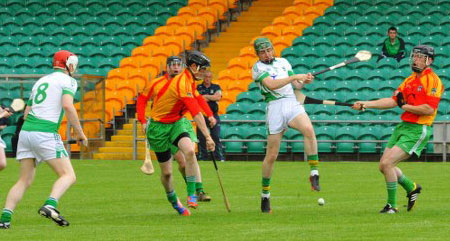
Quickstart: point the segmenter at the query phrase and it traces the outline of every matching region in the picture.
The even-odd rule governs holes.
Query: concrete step
[[[132,153],[133,151],[133,147],[100,147],[98,150],[99,153],[118,153],[116,152],[123,153]],[[145,145],[141,145],[137,147],[138,151],[139,152],[145,152]]]
[[[132,157],[132,153],[94,153],[93,157],[94,159],[107,160],[132,160],[133,156]],[[142,152],[137,154],[137,159],[140,160],[144,160],[145,158],[145,152]],[[156,162],[156,156],[152,155],[152,160],[155,160]]]
[[[107,141],[109,142],[105,142],[105,147],[132,147],[133,145],[132,141]],[[143,146],[145,145],[144,142],[138,142],[138,146]]]
[[[113,141],[131,141],[133,140],[133,136],[121,135],[114,135],[116,136],[112,136],[111,139]],[[139,135],[136,137],[141,138],[145,138],[145,136],[143,135]]]

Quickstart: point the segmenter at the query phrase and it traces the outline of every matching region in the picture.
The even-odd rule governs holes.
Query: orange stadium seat
[[[111,92],[106,92],[105,95],[105,106],[107,106],[107,108],[112,110],[114,107],[115,111],[115,115],[122,115],[120,111],[121,110],[122,110],[124,106],[124,102],[123,98],[121,98],[117,91],[113,91]]]
[[[309,17],[313,19],[314,19],[318,16],[324,15],[323,14],[325,9],[324,7],[320,7],[312,6],[305,9],[304,10],[303,14],[305,17]]]
[[[183,43],[184,39],[180,37],[176,36],[172,36],[168,38],[165,38],[164,41],[164,46],[173,45],[177,46],[179,49],[178,53],[179,52],[183,51],[185,47],[185,44]],[[187,44],[190,45],[190,43]]]
[[[149,36],[145,38],[143,42],[143,46],[158,47],[162,46],[163,42],[163,38],[156,36]]]
[[[174,35],[175,31],[177,28],[173,26],[161,26],[157,28],[156,29],[154,35],[154,36],[169,37],[173,35]]]
[[[256,62],[258,59],[257,57],[253,56],[241,56],[238,58],[241,58],[242,64],[243,62],[246,67],[247,65],[247,68],[252,68],[252,67]]]
[[[117,68],[108,72],[107,79],[112,80],[116,80],[120,81],[125,79],[128,78],[128,69],[124,68]]]
[[[292,20],[296,18],[297,18],[303,14],[303,9],[305,8],[298,6],[289,6],[291,7],[287,7],[283,12],[283,14],[282,16],[286,17]]]
[[[178,55],[178,47],[172,46],[174,45],[168,45],[170,46],[165,46],[155,49],[152,50],[152,55],[150,56],[155,57],[162,56],[165,58],[166,58],[173,55]]]
[[[188,20],[186,26],[193,27],[197,29],[198,29],[197,36],[198,38],[199,32],[203,33],[207,30],[208,26],[207,20],[205,18],[199,17],[193,17]]]
[[[216,23],[219,16],[217,15],[217,11],[213,8],[209,7],[205,7],[205,8],[200,9],[198,13],[198,16],[203,18],[207,21],[208,25],[208,29],[214,29],[216,25],[214,24]]]
[[[252,70],[250,69],[246,69],[248,70],[242,71],[239,75],[239,81],[242,81],[240,82],[245,83],[244,88],[245,86],[245,91],[247,90],[248,86],[253,80],[252,74]]]
[[[117,83],[116,91],[122,98],[126,97],[128,105],[129,104],[133,104],[134,102],[133,98],[138,95],[136,84],[132,80],[126,79],[128,80],[122,81]],[[142,89],[140,86],[138,87],[141,89]]]
[[[195,30],[192,28],[186,26],[184,27],[178,28],[175,33],[175,37],[176,36],[184,38],[189,39],[191,43],[195,41],[196,40],[194,36],[195,34]]]
[[[290,26],[283,29],[282,30],[282,36],[293,40],[299,36],[301,36],[303,31],[306,27],[302,26]]]
[[[152,47],[150,46],[141,46],[134,48],[132,51],[131,56],[136,57],[142,56],[145,57],[149,57],[151,54],[151,50],[155,48]]]
[[[239,92],[235,95],[237,95],[241,92],[243,92],[247,91],[247,87],[248,85],[246,81],[236,80],[229,84],[228,89],[228,91],[232,93],[237,92]]]
[[[149,78],[150,74],[149,70],[140,68],[142,69],[137,69],[129,72],[129,80],[136,85],[133,86],[137,91],[138,92],[144,89],[147,85],[148,82],[149,84]],[[138,90],[136,87],[137,85],[139,88]]]
[[[278,49],[282,50],[292,45],[292,42],[295,38],[284,36],[279,36],[273,40],[273,44],[275,49],[280,48]],[[279,51],[278,54],[280,53]],[[279,56],[281,55],[276,55]]]
[[[139,66],[139,64],[136,58],[134,57],[126,57],[121,60],[120,63],[119,67],[122,68],[138,68]]]
[[[183,7],[178,10],[178,16],[187,17],[193,17],[197,16],[198,12],[199,11],[195,8],[188,6],[184,7]]]
[[[203,8],[201,7],[206,7],[208,3],[208,1],[206,0],[190,0],[188,4],[188,6],[198,9]]]
[[[228,5],[227,1],[221,0],[209,0],[209,2],[208,6],[215,7],[213,8],[219,9],[219,10],[222,16],[225,12],[229,11],[228,10]]]
[[[309,7],[313,5],[313,0],[294,0],[293,5],[298,7],[305,8]]]
[[[185,26],[187,21],[188,17],[182,16],[174,16],[167,19],[166,26],[171,26],[180,27]]]
[[[295,19],[293,23],[293,26],[302,27],[306,28],[307,27],[311,26],[315,17],[307,16],[300,16],[300,17]]]
[[[250,46],[245,47],[240,50],[240,52],[239,56],[242,57],[252,56],[253,57],[257,57],[255,53],[255,51],[253,47],[254,46],[248,45]]]
[[[265,35],[263,36],[267,37],[272,40],[273,39],[281,35],[281,27],[275,26],[269,25],[271,26],[264,27],[261,31],[261,35]]]
[[[230,59],[230,61],[228,63],[227,69],[231,69],[244,70],[248,68],[247,64],[243,62],[241,57],[237,57]]]
[[[281,28],[289,26],[291,26],[293,22],[292,19],[286,16],[281,16],[274,18],[274,20],[272,21],[272,25],[276,27]]]
[[[226,20],[227,16],[226,17],[225,12],[228,10],[224,8],[223,5],[222,5],[215,3],[213,4],[211,6],[211,4],[206,7],[206,9],[209,9],[215,13],[216,19],[216,20],[218,19],[222,20]],[[201,11],[200,9],[199,13]]]
[[[314,0],[314,6],[321,7],[325,9],[331,6],[333,6],[333,0]]]
[[[217,78],[221,81],[234,81],[238,79],[239,74],[239,70],[226,69],[219,72],[219,77]]]

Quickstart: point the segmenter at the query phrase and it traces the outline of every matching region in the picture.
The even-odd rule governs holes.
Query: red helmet
[[[75,71],[78,63],[78,57],[74,54],[66,50],[60,50],[55,53],[53,60],[53,68],[58,68],[66,70],[68,70],[70,64],[72,64],[74,68],[74,72]]]

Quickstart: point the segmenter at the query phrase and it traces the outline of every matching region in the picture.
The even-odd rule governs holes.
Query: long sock
[[[265,193],[267,196],[270,192],[270,188],[271,190],[270,184],[271,178],[264,178],[263,176],[262,181],[262,192],[263,196]]]
[[[397,182],[386,182],[388,196],[387,203],[391,205],[394,208],[396,208],[396,196],[397,186]]]
[[[50,197],[45,201],[44,206],[50,206],[56,209],[58,204],[58,200],[54,198]]]
[[[307,158],[309,165],[310,165],[311,175],[319,175],[318,169],[319,161],[318,154],[314,154],[316,155],[308,155]]]
[[[169,202],[173,205],[176,205],[177,203],[178,198],[175,191],[173,190],[169,192],[166,192],[167,198]]]
[[[402,176],[398,178],[398,182],[406,191],[408,193],[412,191],[413,191],[415,186],[413,181],[404,175],[402,175]]]
[[[202,182],[196,182],[196,193],[199,193],[204,192]]]
[[[10,222],[12,217],[13,211],[9,209],[5,208],[4,208],[1,215],[0,221],[3,222]]]
[[[196,184],[196,176],[186,176],[187,184],[187,195],[189,196],[193,196],[195,194]]]

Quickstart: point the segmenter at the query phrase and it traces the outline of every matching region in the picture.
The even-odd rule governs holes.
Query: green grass
[[[450,227],[449,189],[450,185],[450,165],[445,163],[402,163],[400,166],[408,176],[422,184],[423,192],[419,197],[416,209],[408,214],[403,206],[407,201],[403,189],[398,190],[400,213],[395,215],[383,215],[377,213],[385,205],[386,195],[384,179],[378,171],[378,163],[332,162],[320,163],[322,192],[312,193],[307,180],[309,169],[306,163],[292,162],[277,162],[272,180],[272,204],[273,214],[260,214],[261,162],[228,162],[219,164],[220,171],[232,210],[231,214],[226,212],[216,175],[211,162],[201,162],[206,191],[213,197],[212,203],[201,203],[198,210],[193,210],[191,217],[179,217],[169,204],[159,180],[159,170],[152,176],[146,176],[139,172],[140,161],[82,161],[74,160],[74,164],[78,178],[77,182],[60,201],[60,209],[72,225],[66,228],[61,228],[38,215],[37,211],[47,197],[55,176],[46,164],[39,166],[35,181],[15,211],[11,230],[0,230],[0,240],[24,240],[316,240],[447,240]],[[8,167],[0,173],[0,205],[3,205],[7,192],[18,178],[18,163],[9,159]],[[178,195],[185,201],[185,186],[179,173],[175,172],[174,178]],[[322,196],[327,203],[320,207],[316,200]]]

